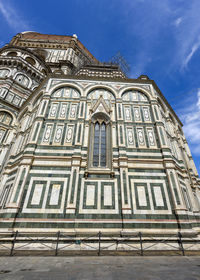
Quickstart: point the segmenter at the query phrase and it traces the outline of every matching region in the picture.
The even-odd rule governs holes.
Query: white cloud
[[[200,45],[200,39],[199,41],[195,43],[192,47],[190,52],[185,58],[183,61],[183,63],[182,67],[184,68],[188,65],[189,61],[190,61],[197,50],[199,49]]]
[[[144,74],[149,64],[155,60],[159,60],[159,56],[162,56],[162,52],[155,52],[159,47],[159,42],[161,42],[163,31],[163,29],[165,33],[170,21],[169,19],[172,11],[170,5],[168,4],[168,0],[163,1],[139,0],[129,1],[131,0],[124,0],[120,2],[120,7],[122,15],[121,18],[124,26],[126,26],[126,31],[129,35],[129,37],[133,40],[134,50],[131,57],[133,60],[129,60],[131,65],[133,65],[134,68],[131,74],[131,77],[135,77],[142,73]]]
[[[0,0],[0,12],[3,16],[5,20],[9,26],[11,28],[16,31],[20,31],[30,29],[30,28],[25,20],[23,20],[21,16],[20,16],[18,11],[8,2],[6,2],[6,3]]]
[[[123,20],[127,27],[127,30],[133,38],[139,41],[141,49],[137,52],[145,52],[147,56],[151,56],[158,61],[163,59],[162,54],[165,53],[165,58],[169,56],[168,62],[165,65],[165,71],[169,74],[177,70],[181,71],[185,70],[195,54],[200,48],[200,22],[199,18],[200,4],[200,0],[194,0],[188,1],[180,0],[170,1],[172,0],[158,1],[147,0],[145,1],[136,0],[138,1],[123,0],[123,4],[120,5],[123,13]],[[138,61],[138,66],[143,65],[143,70],[150,63],[146,60]],[[159,50],[156,57],[155,50]]]
[[[184,125],[183,128],[186,138],[190,144],[191,149],[193,154],[196,155],[200,155],[200,88],[199,90],[198,88],[195,102],[192,103],[188,108],[187,104],[186,107],[182,108],[181,111],[183,112],[181,116],[180,116],[182,121]]]
[[[183,19],[184,18],[180,17],[176,19],[174,23],[175,26],[178,27],[182,21]]]
[[[181,16],[181,18],[185,18],[184,19],[178,27],[174,29],[174,34],[176,42],[175,58],[175,62],[181,66],[181,70],[184,70],[186,68],[196,52],[199,50],[200,46],[200,23],[199,19],[200,1],[198,0],[192,0],[194,1],[187,2],[183,2],[182,8],[179,8],[177,14]]]
[[[197,106],[200,112],[200,89],[198,92],[198,97]]]

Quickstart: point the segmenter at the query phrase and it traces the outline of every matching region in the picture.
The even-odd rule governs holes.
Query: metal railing
[[[97,255],[101,255],[113,253],[114,254],[121,252],[125,252],[131,254],[135,254],[143,256],[148,253],[156,252],[158,253],[162,251],[167,252],[177,253],[184,256],[187,251],[197,251],[200,253],[200,238],[185,237],[179,232],[175,235],[167,237],[167,238],[155,236],[145,236],[140,232],[133,235],[122,236],[112,236],[106,235],[101,232],[90,236],[85,237],[76,235],[69,235],[60,231],[48,235],[44,233],[38,234],[36,236],[23,232],[16,231],[12,233],[0,233],[0,255],[8,255],[12,256],[17,254],[19,251],[22,255],[25,251],[30,254],[36,252],[42,254],[42,251],[56,256],[68,253],[67,254],[76,252],[76,254],[92,252]],[[197,248],[193,247],[197,244]]]

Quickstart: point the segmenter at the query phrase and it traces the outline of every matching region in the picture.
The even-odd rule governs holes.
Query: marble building
[[[53,232],[61,231],[73,233],[88,234],[100,231],[114,235],[139,232],[150,234],[174,234],[179,231],[193,235],[198,235],[200,231],[200,180],[182,129],[182,124],[154,81],[143,75],[135,79],[129,79],[117,64],[99,62],[75,36],[46,35],[33,32],[23,32],[13,37],[9,44],[0,49],[0,231]]]

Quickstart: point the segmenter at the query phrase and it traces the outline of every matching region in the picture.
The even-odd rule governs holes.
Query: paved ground
[[[90,257],[42,257],[36,256],[32,257],[0,257],[0,280],[8,280],[12,279],[17,280],[25,279],[32,280],[41,280],[45,279],[52,280],[61,280],[65,279],[74,280],[89,280],[93,279],[97,280],[101,279],[108,280],[112,279],[113,280],[157,280],[161,279],[172,280],[200,280],[200,257],[185,257],[181,256],[175,257],[171,256],[153,257],[110,256]]]

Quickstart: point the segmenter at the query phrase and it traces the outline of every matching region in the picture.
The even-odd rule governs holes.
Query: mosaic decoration
[[[144,146],[145,144],[144,136],[144,132],[142,128],[137,128],[138,139],[139,145]]]
[[[133,145],[134,143],[134,138],[133,129],[131,128],[127,128],[127,133],[128,143],[129,145]]]
[[[76,104],[71,104],[70,113],[69,118],[74,119],[76,118],[77,106]]]
[[[58,105],[57,103],[53,103],[51,106],[50,112],[49,116],[53,118],[55,118],[57,113]]]
[[[66,143],[72,143],[74,128],[74,126],[70,125],[67,126],[66,135],[66,141],[65,139]]]
[[[150,116],[148,107],[143,107],[144,120],[146,121],[150,121]]]
[[[130,107],[125,107],[124,111],[125,109],[125,119],[129,121],[130,119],[131,121],[131,112]]]
[[[66,103],[61,103],[60,111],[59,116],[61,118],[66,118],[68,104]]]
[[[147,131],[149,143],[150,146],[155,146],[155,142],[154,137],[153,129],[149,128],[147,128]]]
[[[47,125],[46,126],[44,134],[43,141],[45,143],[49,143],[52,131],[53,125],[51,124]]]
[[[56,143],[60,143],[62,138],[63,130],[63,125],[57,125],[55,133],[54,142]]]
[[[140,108],[138,107],[134,107],[134,117],[135,121],[141,121],[141,119]]]

